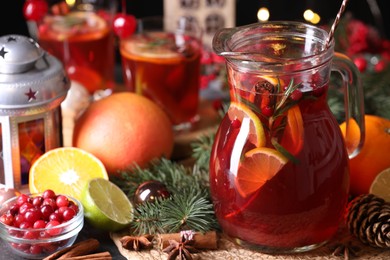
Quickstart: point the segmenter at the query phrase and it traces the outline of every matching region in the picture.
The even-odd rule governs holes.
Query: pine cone
[[[346,222],[347,227],[350,233],[354,235],[364,243],[375,247],[386,248],[390,248],[390,204],[385,202],[383,199],[371,194],[364,194],[355,198],[349,203],[347,211]]]

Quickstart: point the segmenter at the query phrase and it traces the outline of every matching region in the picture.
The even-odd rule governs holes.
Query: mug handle
[[[348,56],[337,52],[335,52],[332,67],[332,71],[337,72],[341,75],[344,94],[345,120],[346,124],[346,129],[344,138],[349,156],[349,158],[355,157],[360,151],[364,143],[365,135],[364,99],[360,76],[360,72]],[[357,131],[359,135],[357,140],[356,135]]]

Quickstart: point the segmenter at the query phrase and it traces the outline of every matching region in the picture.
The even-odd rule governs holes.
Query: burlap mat
[[[379,260],[390,259],[390,250],[375,248],[363,244],[355,238],[350,236],[344,228],[340,228],[339,232],[331,242],[315,250],[309,252],[290,255],[271,255],[245,249],[231,242],[223,235],[219,233],[218,246],[217,250],[200,251],[202,252],[193,255],[193,259],[202,259],[229,260],[233,259],[237,260],[258,259],[308,259],[319,259],[323,260],[334,259],[344,259],[344,255],[333,255],[335,249],[342,241],[352,247],[356,253],[355,255],[350,255],[349,259],[377,259]],[[167,254],[158,249],[156,246],[151,250],[136,252],[123,249],[119,240],[122,236],[127,234],[121,233],[111,233],[110,235],[121,254],[129,260],[167,260]]]

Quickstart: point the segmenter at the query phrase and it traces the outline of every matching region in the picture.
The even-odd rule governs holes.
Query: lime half
[[[108,180],[101,178],[95,178],[89,181],[81,197],[81,201],[84,207],[84,215],[90,224],[96,228],[107,231],[116,231],[122,229],[127,226],[132,222],[134,214],[133,213],[133,206],[132,204],[124,192],[116,185]]]
[[[387,168],[378,174],[372,183],[369,191],[370,193],[375,195],[384,199],[385,201],[390,202],[390,168]]]

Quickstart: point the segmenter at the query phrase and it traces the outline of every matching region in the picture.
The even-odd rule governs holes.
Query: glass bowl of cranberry
[[[73,197],[57,194],[51,190],[47,190],[40,194],[31,195],[23,194],[10,199],[3,203],[0,208],[0,236],[9,246],[12,251],[17,255],[24,258],[35,259],[41,259],[55,252],[73,244],[84,224],[84,216],[82,204]]]

